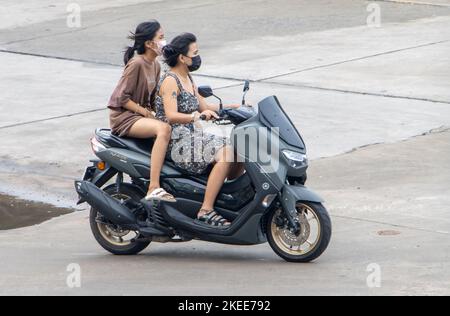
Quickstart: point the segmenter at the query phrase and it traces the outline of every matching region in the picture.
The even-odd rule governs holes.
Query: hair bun
[[[165,46],[164,46],[162,50],[165,57],[168,58],[175,55],[179,54],[175,47],[173,45],[169,44]]]

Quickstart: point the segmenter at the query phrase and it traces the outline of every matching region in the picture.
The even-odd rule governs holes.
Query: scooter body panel
[[[246,245],[250,245],[263,243],[267,241],[262,230],[261,219],[270,207],[262,205],[267,194],[256,193],[254,200],[250,204],[246,205],[236,217],[229,228],[216,228],[195,220],[195,213],[193,218],[186,215],[174,203],[161,203],[159,210],[170,225],[177,227],[180,231],[185,232],[201,240],[227,244]],[[221,212],[225,217],[225,213]]]

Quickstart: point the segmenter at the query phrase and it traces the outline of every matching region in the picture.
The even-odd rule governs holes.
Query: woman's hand
[[[205,116],[207,122],[208,121],[212,119],[212,118],[219,119],[219,115],[215,112],[211,110],[205,110],[207,111],[203,111],[200,115],[200,117]]]
[[[140,112],[141,115],[146,118],[154,118],[154,116],[151,111],[145,108],[142,108],[142,110]]]
[[[199,120],[201,115],[200,112],[196,111],[191,114],[193,118],[192,121],[195,122]]]

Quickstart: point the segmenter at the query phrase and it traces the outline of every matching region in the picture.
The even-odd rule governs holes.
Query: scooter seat
[[[95,134],[102,143],[108,146],[112,147],[125,148],[135,152],[143,154],[149,156],[154,144],[154,139],[152,138],[145,139],[141,139],[126,137],[119,137],[111,133],[111,129],[97,129]]]

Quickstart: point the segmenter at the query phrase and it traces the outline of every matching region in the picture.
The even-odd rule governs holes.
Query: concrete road
[[[417,137],[401,143],[372,146],[351,153],[314,161],[311,170],[312,185],[324,195],[334,223],[334,235],[329,250],[313,264],[288,264],[274,254],[268,245],[249,247],[228,246],[197,242],[178,244],[153,244],[138,257],[115,257],[104,252],[95,242],[90,232],[87,212],[77,213],[53,220],[42,225],[0,233],[0,246],[2,250],[2,268],[0,282],[0,294],[81,295],[130,295],[134,294],[165,295],[345,295],[450,295],[450,220],[447,206],[450,201],[449,176],[450,131],[442,131],[425,136]],[[70,289],[65,281],[70,274],[66,270],[71,263],[81,266],[81,288]],[[381,282],[379,289],[368,287],[367,283],[372,265],[380,268]],[[440,148],[430,147],[430,142]]]
[[[1,255],[0,294],[184,294],[188,288],[190,294],[449,294],[449,249],[450,219],[448,209],[450,101],[450,6],[444,1],[362,1],[344,0],[322,1],[284,0],[275,2],[266,0],[230,1],[187,0],[183,1],[78,1],[81,7],[81,28],[67,28],[67,4],[74,1],[6,1],[0,10],[0,111],[0,192],[66,207],[74,207],[73,179],[79,177],[92,155],[88,141],[96,127],[108,125],[106,103],[121,73],[121,51],[127,43],[126,35],[138,22],[157,17],[163,24],[169,38],[185,30],[197,33],[205,65],[195,78],[199,84],[209,83],[229,102],[239,101],[243,79],[252,79],[249,101],[253,103],[270,94],[277,94],[306,140],[312,164],[309,185],[325,196],[334,221],[335,233],[330,250],[313,265],[291,265],[280,261],[266,245],[249,248],[239,248],[198,242],[176,245],[153,245],[140,257],[118,258],[107,255],[96,245],[89,232],[86,212],[68,215],[38,226],[0,233]],[[66,266],[71,263],[79,263],[83,272],[83,288],[71,290],[66,286]],[[368,288],[366,281],[368,264],[380,265],[383,281],[380,288]],[[366,24],[374,4],[381,14],[379,28]],[[221,282],[216,270],[224,271],[227,277]],[[134,267],[131,275],[125,267]]]

